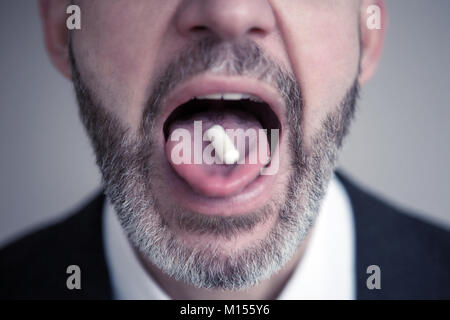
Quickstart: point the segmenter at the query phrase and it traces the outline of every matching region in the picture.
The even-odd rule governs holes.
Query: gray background
[[[450,228],[449,198],[450,128],[448,124],[450,117],[450,61],[450,0],[391,0],[388,4],[390,22],[385,49],[378,74],[363,90],[357,119],[341,157],[340,166],[362,185],[389,200],[445,227]],[[5,0],[0,2],[0,39],[1,43],[0,60],[0,176],[0,244],[17,237],[28,229],[65,213],[71,208],[77,207],[99,187],[100,178],[88,140],[79,121],[71,84],[62,78],[50,64],[44,49],[36,1],[28,0]]]

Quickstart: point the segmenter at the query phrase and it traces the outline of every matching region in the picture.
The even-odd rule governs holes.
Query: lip
[[[210,94],[232,92],[254,95],[268,104],[277,117],[281,125],[278,148],[274,151],[282,155],[283,141],[283,129],[285,121],[285,107],[284,102],[275,88],[258,80],[239,76],[227,76],[204,75],[194,77],[176,87],[162,102],[162,111],[158,117],[156,127],[161,145],[165,144],[163,129],[164,122],[177,107],[196,97]],[[261,208],[273,194],[273,187],[280,172],[274,175],[260,175],[246,186],[240,193],[225,197],[209,197],[196,193],[187,182],[182,179],[174,170],[166,157],[162,168],[172,195],[178,204],[187,209],[201,214],[210,215],[228,216],[242,214]],[[279,171],[283,170],[280,166]]]
[[[187,209],[200,214],[216,216],[231,216],[242,215],[260,208],[264,206],[273,193],[273,186],[276,179],[276,175],[268,176],[260,176],[252,182],[243,190],[239,194],[228,197],[218,198],[212,198],[203,196],[194,192],[189,185],[176,174],[168,165],[166,168],[171,183],[170,187],[173,196],[179,205]]]

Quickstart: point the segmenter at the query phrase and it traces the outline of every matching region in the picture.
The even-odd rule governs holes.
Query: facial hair
[[[306,150],[302,132],[303,102],[299,84],[292,73],[284,69],[253,41],[224,42],[214,38],[205,38],[191,44],[165,67],[159,71],[154,79],[151,93],[145,105],[139,129],[134,133],[100,103],[100,97],[81,77],[72,48],[71,53],[73,81],[80,109],[80,116],[91,140],[102,175],[105,192],[113,205],[123,228],[132,244],[142,256],[172,278],[200,288],[210,288],[230,290],[242,290],[256,285],[280,270],[292,257],[308,233],[317,215],[335,166],[339,149],[350,125],[359,91],[357,79],[347,91],[342,100],[327,116]],[[157,192],[158,168],[152,166],[155,155],[155,118],[162,111],[164,98],[178,85],[196,76],[207,72],[228,76],[244,76],[253,78],[275,87],[285,102],[289,136],[290,162],[288,184],[280,197],[274,197],[259,210],[235,217],[206,216],[177,207],[169,210],[163,206]],[[229,239],[249,231],[273,217],[275,222],[266,236],[255,244],[225,254],[220,245],[221,239]],[[173,226],[179,230],[202,235],[214,236],[217,241],[201,246],[192,246],[178,238]]]

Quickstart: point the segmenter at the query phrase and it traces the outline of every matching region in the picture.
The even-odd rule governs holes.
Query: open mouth
[[[279,110],[271,99],[253,91],[221,90],[211,87],[207,90],[201,86],[194,86],[193,90],[187,89],[173,106],[167,115],[162,127],[166,155],[173,178],[170,184],[175,197],[190,209],[206,214],[231,214],[256,209],[268,199],[273,181],[278,172],[282,123]],[[224,149],[219,148],[223,139],[227,140],[228,146],[236,156],[231,162],[223,159]],[[210,138],[209,133],[213,127],[223,128],[223,137]],[[268,168],[272,169],[272,173],[267,174]]]

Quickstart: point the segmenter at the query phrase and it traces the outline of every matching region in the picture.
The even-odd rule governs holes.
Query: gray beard
[[[340,147],[350,125],[359,91],[357,79],[337,107],[328,115],[306,151],[301,130],[302,118],[302,102],[300,88],[293,74],[284,70],[253,42],[224,43],[208,37],[190,46],[170,64],[160,72],[154,83],[152,94],[145,107],[141,126],[136,134],[131,133],[97,101],[100,101],[81,78],[72,49],[71,56],[74,85],[80,108],[80,116],[91,139],[102,176],[106,194],[109,198],[130,241],[143,257],[172,278],[200,288],[211,288],[231,290],[242,290],[256,285],[280,270],[292,257],[308,233],[316,217],[334,169]],[[282,194],[273,198],[261,209],[241,216],[229,217],[206,216],[179,208],[169,210],[160,204],[157,195],[158,170],[150,165],[155,154],[155,143],[152,138],[155,117],[160,111],[164,97],[178,84],[194,76],[211,70],[220,74],[250,76],[277,88],[286,104],[289,130],[290,166],[289,182]],[[225,255],[219,244],[222,237],[228,239],[249,231],[271,218],[276,221],[266,236],[256,244]],[[217,242],[202,246],[190,246],[177,238],[172,226],[180,230],[201,235],[214,236]]]

